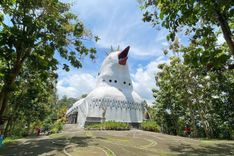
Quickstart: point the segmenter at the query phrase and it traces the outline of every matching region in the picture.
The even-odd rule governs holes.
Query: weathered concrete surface
[[[69,130],[69,125],[65,131],[59,134],[48,136],[43,136],[35,138],[20,139],[13,143],[8,144],[0,149],[0,155],[8,156],[13,155],[17,156],[28,155],[34,156],[38,155],[45,156],[51,155],[62,156],[94,156],[141,156],[174,155],[226,155],[234,155],[234,141],[216,140],[203,140],[193,139],[175,136],[171,136],[163,134],[158,133],[148,132],[138,130],[124,131],[87,131],[73,127]]]

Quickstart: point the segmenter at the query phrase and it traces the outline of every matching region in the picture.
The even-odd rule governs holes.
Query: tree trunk
[[[195,94],[199,92],[200,91],[195,89],[194,92],[194,97],[196,98],[194,98],[196,102],[196,107],[201,120],[202,125],[203,125],[206,137],[209,138],[209,131],[208,126],[210,125],[206,124],[206,120],[204,116],[205,112],[204,110],[205,108],[201,106],[201,104],[199,102],[199,98],[198,96],[200,95]],[[193,83],[196,84],[196,83],[197,82]],[[197,87],[196,85],[195,88]]]
[[[178,125],[178,121],[177,116],[176,118],[173,111],[171,114],[172,120],[174,127],[174,132],[173,130],[174,135],[178,135],[179,129]]]
[[[195,117],[194,112],[192,108],[191,103],[187,104],[189,105],[189,108],[191,120],[192,129],[193,133],[193,137],[197,137],[197,131]]]
[[[209,138],[210,137],[209,134],[209,127],[208,129],[209,124],[207,124],[207,122],[204,116],[205,112],[204,114],[204,107],[201,106],[198,101],[198,97],[196,96],[195,95],[196,99],[195,97],[197,104],[196,102],[197,108],[197,110],[201,120],[202,125],[203,125],[206,137]]]
[[[206,121],[203,115],[202,111],[199,110],[199,115],[201,119],[202,124],[204,128],[205,132],[207,138],[210,138],[208,124],[207,126]]]
[[[27,122],[27,126],[28,126],[26,130],[26,135],[31,135],[30,131],[31,121],[28,120]]]
[[[0,93],[0,120],[3,120],[3,115],[7,106],[10,93],[11,93],[12,87],[15,82],[15,80],[19,73],[21,68],[22,68],[22,65],[23,61],[17,61],[12,69],[8,72],[10,73],[5,75],[5,79],[4,84]]]
[[[13,121],[13,116],[11,116],[10,119],[8,119],[4,132],[4,136],[9,136],[7,135],[11,134],[10,128],[12,127]]]
[[[8,92],[5,88],[5,86],[4,86],[0,94],[0,107],[1,105],[0,110],[0,121],[2,121],[3,126],[5,122],[4,120],[5,120],[3,116],[4,113],[7,106],[8,98],[10,92]]]
[[[189,99],[192,97],[189,97],[189,93],[186,97],[186,101],[188,109],[189,109],[191,121],[191,125],[193,133],[192,134],[193,137],[197,137],[197,130],[195,118],[194,110],[192,105],[192,101]]]
[[[214,9],[217,16],[218,23],[220,24],[221,29],[223,33],[224,39],[225,39],[228,46],[231,52],[231,56],[232,54],[234,57],[234,45],[233,36],[232,34],[226,18],[225,17],[219,10],[218,4],[216,3],[214,3],[215,8]]]
[[[15,101],[14,99],[13,105],[14,103],[15,107],[13,107],[11,113],[10,118],[9,118],[6,126],[4,132],[4,136],[10,135],[9,134],[9,133],[11,134],[13,125],[16,121],[17,117],[17,112],[19,111],[19,107],[21,103],[17,101],[17,99],[21,100],[20,99],[22,96],[22,92],[24,91],[21,91],[21,93],[19,97],[19,98],[18,97]],[[15,102],[16,101],[18,102]]]

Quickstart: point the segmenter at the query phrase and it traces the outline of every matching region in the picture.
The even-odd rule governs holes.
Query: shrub
[[[160,130],[158,129],[160,129],[156,122],[151,120],[146,120],[148,121],[143,121],[140,126],[141,129],[143,130],[156,132],[160,132]]]
[[[85,128],[88,129],[104,130],[129,130],[130,128],[129,124],[120,122],[111,121],[107,121],[105,122],[104,122],[96,124],[89,125]]]
[[[57,133],[61,131],[63,127],[64,123],[62,120],[57,120],[51,127],[51,128],[50,132],[53,133]]]
[[[5,144],[15,141],[16,139],[20,139],[22,137],[18,136],[10,136],[12,137],[8,137],[4,138],[3,143],[4,144]]]

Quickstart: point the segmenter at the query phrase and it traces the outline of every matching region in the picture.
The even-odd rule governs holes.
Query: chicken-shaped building
[[[96,86],[86,97],[77,101],[67,112],[67,118],[70,123],[78,123],[81,128],[88,124],[97,122],[110,121],[123,122],[133,124],[138,124],[142,122],[144,117],[144,111],[143,100],[133,89],[132,81],[131,80],[127,62],[128,54],[130,48],[129,46],[122,51],[111,52],[105,59],[98,74]]]

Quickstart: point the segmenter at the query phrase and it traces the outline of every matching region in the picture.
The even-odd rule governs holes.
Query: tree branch
[[[223,32],[224,39],[225,39],[228,46],[230,50],[232,55],[234,56],[234,41],[232,40],[233,36],[232,34],[226,18],[225,19],[225,15],[221,13],[217,3],[214,3],[214,10],[217,16],[218,23],[220,24],[222,32]]]

